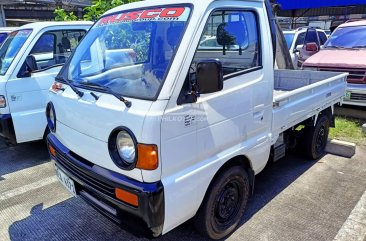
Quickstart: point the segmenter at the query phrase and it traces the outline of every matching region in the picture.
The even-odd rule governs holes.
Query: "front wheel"
[[[243,216],[248,199],[249,198],[250,188],[249,180],[247,172],[243,168],[236,166],[228,169],[215,179],[211,184],[207,192],[204,200],[194,220],[195,226],[198,232],[202,235],[215,240],[221,239],[232,233],[238,225]]]
[[[330,120],[329,120],[328,116],[324,115],[320,116],[315,126],[307,127],[305,130],[305,149],[306,155],[310,158],[314,160],[319,159],[325,152],[325,148],[327,144],[329,133]]]

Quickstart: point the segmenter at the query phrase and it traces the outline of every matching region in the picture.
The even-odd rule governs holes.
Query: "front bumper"
[[[136,235],[141,236],[156,237],[162,234],[164,219],[164,192],[162,182],[152,183],[142,183],[131,179],[118,173],[105,169],[86,160],[67,149],[52,133],[47,138],[49,144],[56,150],[56,157],[51,156],[54,160],[57,166],[75,182],[76,193],[86,201],[90,205],[109,218],[127,229]],[[115,197],[115,188],[119,188],[134,194],[138,196],[139,207],[135,207],[121,201]]]
[[[13,124],[12,118],[10,114],[1,115],[0,113],[0,136],[4,137],[6,139],[12,144],[16,144],[16,137]]]
[[[366,108],[366,84],[347,84],[347,88],[346,90],[348,93],[344,99],[343,100],[343,104],[358,106],[365,106]]]

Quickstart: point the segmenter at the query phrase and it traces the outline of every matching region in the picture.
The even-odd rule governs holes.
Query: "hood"
[[[100,98],[97,100],[92,96],[90,91],[83,90],[84,94],[82,98],[78,97],[69,86],[65,86],[65,90],[56,93],[50,92],[50,98],[55,110],[57,123],[55,135],[61,143],[67,147],[70,151],[94,164],[122,174],[139,181],[143,180],[141,170],[137,169],[129,171],[123,170],[117,167],[110,156],[108,148],[108,139],[113,130],[119,127],[127,127],[141,144],[144,121],[147,114],[153,102],[135,99],[129,99],[132,103],[131,107],[127,108],[124,103],[113,96],[108,94],[104,94],[93,91]]]
[[[89,136],[103,142],[107,143],[109,136],[114,129],[121,126],[129,128],[134,134],[138,140],[141,136],[141,133],[145,117],[151,106],[152,102],[148,101],[133,99],[131,108],[127,108],[124,103],[113,96],[108,94],[101,94],[94,91],[99,97],[97,101],[90,93],[90,91],[83,90],[84,96],[80,99],[68,86],[62,94],[52,94],[52,101],[56,109],[57,121],[81,133]]]
[[[360,84],[366,84],[366,50],[362,49],[363,50],[333,50],[322,50],[305,61],[302,67],[317,67],[321,71],[346,72],[350,73],[347,79],[347,83]]]
[[[323,67],[338,68],[361,69],[366,69],[366,49],[356,50],[340,50],[330,49],[332,50],[323,49],[316,54],[309,58],[305,61],[304,66],[310,67]]]

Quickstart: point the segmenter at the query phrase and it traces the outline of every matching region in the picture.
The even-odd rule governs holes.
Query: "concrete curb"
[[[329,140],[325,149],[327,153],[331,154],[348,158],[350,158],[354,156],[356,151],[356,144],[353,143],[336,140]]]
[[[362,129],[363,133],[365,133],[366,135],[366,123],[362,125]]]

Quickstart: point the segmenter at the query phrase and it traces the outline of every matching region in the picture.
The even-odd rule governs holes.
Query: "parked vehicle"
[[[44,111],[49,99],[48,91],[54,81],[54,78],[73,51],[92,23],[90,22],[42,22],[24,25],[10,34],[0,49],[0,135],[6,138],[9,143],[14,144],[44,139],[48,129]]]
[[[216,36],[212,36],[205,39],[200,43],[199,48],[202,50],[211,50],[216,49],[222,50],[223,46],[218,43],[217,40]],[[239,46],[237,45],[230,46],[232,45],[228,46],[227,45],[228,50],[239,50]]]
[[[11,32],[15,31],[18,28],[12,27],[0,27],[0,46],[1,46]]]
[[[326,71],[349,72],[347,90],[345,94],[343,103],[349,105],[362,106],[366,106],[366,37],[366,20],[349,22],[348,22],[339,26],[333,33],[320,52],[308,59],[303,65],[304,69]]]
[[[142,230],[154,237],[164,234],[193,217],[199,233],[213,239],[221,239],[233,232],[242,219],[248,199],[254,188],[255,175],[262,171],[270,158],[276,161],[284,156],[287,148],[294,147],[298,140],[305,153],[313,160],[323,155],[330,126],[334,125],[332,109],[333,105],[341,101],[345,90],[347,73],[282,70],[274,70],[274,55],[276,51],[276,40],[275,25],[269,3],[262,0],[249,1],[181,0],[170,2],[160,0],[138,2],[124,5],[107,12],[91,29],[76,50],[72,58],[61,70],[51,91],[51,102],[47,105],[46,114],[51,132],[48,136],[48,145],[51,157],[55,161],[57,174],[60,180],[70,192],[81,197],[106,216],[126,227]],[[116,49],[134,49],[138,56],[136,62],[108,67],[104,60],[111,48]],[[199,46],[208,30],[216,34],[217,41],[223,48],[201,51]],[[228,45],[240,46],[236,52],[226,51]],[[110,38],[116,39],[112,45]]]
[[[327,38],[325,31],[317,28],[308,27],[308,28],[303,27],[296,30],[283,31],[291,57],[293,64],[295,68],[300,68],[305,60],[312,55],[319,51],[321,46],[326,42]]]

